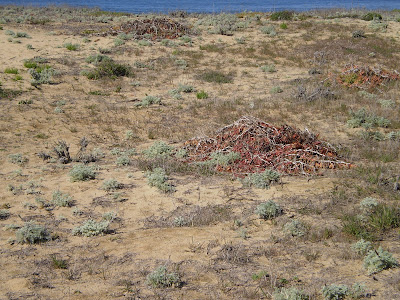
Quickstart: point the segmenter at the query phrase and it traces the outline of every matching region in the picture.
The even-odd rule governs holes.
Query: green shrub
[[[16,239],[18,243],[27,243],[31,244],[43,242],[50,240],[50,236],[46,228],[43,227],[34,223],[35,222],[26,222],[23,227],[17,230],[16,235]]]
[[[138,107],[147,107],[153,104],[161,104],[161,98],[154,96],[152,96],[148,95],[139,102],[135,104]]]
[[[105,221],[97,222],[91,219],[89,219],[80,226],[76,227],[72,230],[73,235],[80,235],[88,237],[100,235],[104,234],[107,230],[109,225],[109,221]]]
[[[142,152],[144,156],[148,159],[158,159],[162,158],[164,159],[172,155],[174,148],[170,146],[166,143],[163,141],[156,141],[148,148]]]
[[[47,84],[52,83],[51,77],[55,74],[55,70],[53,68],[49,67],[39,68],[41,67],[37,67],[35,68],[30,68],[28,71],[32,78],[31,85],[36,86],[42,84]]]
[[[242,180],[243,185],[249,187],[253,187],[251,186],[261,189],[268,189],[273,182],[277,182],[280,178],[280,174],[276,171],[268,169],[261,173],[257,173],[249,174]]]
[[[300,237],[305,235],[307,231],[307,229],[306,227],[301,221],[297,220],[292,220],[284,225],[284,231],[292,236]]]
[[[270,17],[270,20],[274,21],[283,20],[292,20],[293,18],[294,13],[292,11],[288,11],[287,10],[283,11],[280,11],[272,13]]]
[[[288,27],[286,23],[281,23],[280,26],[281,29],[286,30]]]
[[[264,72],[271,73],[276,72],[276,68],[274,64],[269,64],[271,65],[264,65],[259,68]]]
[[[100,62],[107,61],[111,61],[112,59],[108,56],[100,54],[95,54],[97,55],[92,55],[87,57],[85,60],[88,64],[89,63],[96,65],[100,63]]]
[[[8,157],[10,162],[14,164],[20,165],[21,166],[28,162],[28,158],[24,157],[22,154],[18,153],[14,154],[10,154]]]
[[[378,13],[374,12],[370,12],[366,14],[361,18],[361,19],[365,21],[380,20],[382,20],[382,15]]]
[[[364,259],[363,265],[366,270],[367,270],[369,275],[377,273],[382,271],[383,270],[395,267],[398,267],[399,265],[398,261],[394,258],[393,259],[392,254],[387,251],[383,250],[381,246],[376,250],[370,250]]]
[[[328,300],[334,299],[335,300],[341,300],[345,298],[349,291],[349,287],[343,284],[337,285],[333,284],[329,286],[324,286],[322,289],[322,293],[325,299]]]
[[[272,200],[268,200],[267,202],[262,203],[256,207],[255,213],[259,215],[260,217],[261,218],[265,220],[272,219],[282,214],[282,210],[280,206]]]
[[[86,181],[91,180],[96,178],[96,169],[95,167],[82,164],[78,164],[73,166],[69,174],[72,182],[81,181]]]
[[[220,83],[218,84],[227,83],[232,83],[233,81],[232,75],[228,75],[218,71],[207,71],[197,76],[198,79],[208,82],[213,83]]]
[[[372,243],[363,239],[360,240],[352,245],[351,247],[354,252],[361,256],[365,256],[369,251],[373,249],[373,247]]]
[[[130,157],[124,154],[125,155],[119,156],[116,160],[117,167],[118,166],[127,166],[131,164],[131,160]]]
[[[77,51],[80,47],[80,45],[78,44],[66,43],[62,46],[64,47],[70,51]]]
[[[100,79],[105,77],[116,78],[114,77],[131,76],[132,74],[131,67],[127,65],[117,63],[110,59],[111,60],[104,60],[98,63],[95,69],[83,73],[86,75],[88,79],[95,80]]]
[[[178,274],[174,272],[168,272],[167,268],[164,266],[160,266],[155,270],[148,275],[147,278],[147,284],[148,284],[153,287],[157,288],[166,287],[176,287],[180,285],[181,281],[179,274]]]
[[[145,173],[146,178],[147,176],[148,184],[153,187],[156,187],[161,191],[166,193],[175,191],[175,189],[171,184],[166,181],[168,181],[168,177],[163,169],[159,168],[155,168],[153,171],[149,171]]]
[[[57,206],[66,207],[72,206],[73,202],[72,198],[69,194],[65,193],[60,192],[62,191],[56,190],[58,191],[54,191],[52,195],[52,203]]]
[[[102,189],[108,191],[112,191],[123,188],[122,187],[122,184],[117,181],[118,180],[112,179],[108,179],[104,181],[102,185]]]
[[[272,25],[266,25],[268,26],[264,26],[260,28],[260,31],[264,34],[266,34],[270,36],[276,36],[277,34],[277,33],[274,26]]]
[[[18,69],[16,68],[6,68],[4,71],[4,73],[9,74],[18,74]]]
[[[197,99],[207,99],[208,97],[208,92],[207,94],[204,90],[202,90],[198,92],[197,93],[196,95]]]
[[[272,296],[273,300],[308,300],[309,296],[307,295],[302,291],[294,287],[288,288],[282,287],[274,292]]]

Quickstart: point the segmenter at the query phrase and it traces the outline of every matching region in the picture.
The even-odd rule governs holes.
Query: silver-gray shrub
[[[48,231],[45,227],[38,225],[33,222],[26,222],[23,227],[17,230],[16,235],[16,239],[18,243],[26,243],[31,244],[43,242],[50,240],[50,235]]]
[[[253,187],[261,189],[267,189],[270,187],[271,183],[279,181],[280,177],[280,174],[276,171],[268,169],[261,173],[255,173],[249,174],[243,179],[242,180],[242,184],[247,187]]]
[[[284,231],[292,236],[300,237],[305,235],[307,231],[307,229],[306,227],[301,221],[297,220],[292,220],[284,225],[283,230],[284,228]]]
[[[109,225],[109,221],[103,221],[97,222],[91,219],[90,219],[86,221],[80,226],[76,227],[72,230],[73,235],[80,235],[88,237],[100,235],[104,234],[107,230]]]
[[[259,215],[262,219],[269,220],[267,219],[272,219],[282,214],[282,210],[280,206],[275,202],[273,200],[269,200],[266,202],[262,203],[256,207],[255,213]]]
[[[147,284],[153,287],[158,288],[164,287],[179,286],[181,281],[180,278],[179,274],[178,274],[174,272],[168,272],[167,268],[164,266],[160,266],[152,272],[147,276]]]
[[[112,179],[105,179],[102,185],[102,189],[108,191],[112,191],[123,188],[122,187],[122,184],[117,181],[118,180]]]
[[[10,213],[8,209],[1,209],[0,212],[0,220],[2,220],[7,219],[10,215]]]
[[[374,198],[370,197],[366,197],[360,202],[360,206],[363,212],[368,214],[372,212],[378,205],[379,204],[377,200]]]
[[[148,159],[164,159],[172,155],[174,148],[163,141],[156,141],[148,148],[142,152],[144,156]]]
[[[322,293],[325,299],[328,300],[340,300],[344,299],[347,295],[349,291],[349,289],[347,285],[341,284],[338,285],[332,284],[333,285],[325,286],[322,289]]]
[[[380,247],[376,250],[370,250],[365,257],[363,263],[364,268],[366,269],[369,275],[377,273],[390,268],[398,267],[399,265],[398,261],[394,258],[393,258],[392,254],[387,251],[382,249],[382,247]]]
[[[45,68],[40,72],[32,68],[28,70],[29,73],[32,77],[33,78],[31,82],[32,85],[35,86],[42,84],[47,84],[52,83],[52,76],[55,75],[55,70],[52,68]]]
[[[168,176],[167,176],[165,171],[161,168],[156,168],[152,171],[150,171],[146,172],[145,176],[147,177],[148,183],[151,187],[156,187],[161,191],[166,193],[175,191],[174,187],[169,183],[167,182],[168,180]]]
[[[147,107],[153,104],[161,104],[161,98],[154,96],[152,96],[148,95],[139,102],[134,105],[137,107]]]
[[[294,287],[288,288],[282,287],[274,292],[272,296],[273,300],[307,300],[310,298],[307,294],[300,290]]]
[[[358,255],[362,256],[366,255],[369,251],[373,249],[373,247],[372,243],[363,239],[362,239],[358,241],[351,246],[352,250],[358,254]]]
[[[28,159],[21,154],[19,153],[15,153],[17,154],[10,154],[8,157],[10,162],[14,164],[20,165],[21,166],[28,162]]]
[[[69,173],[72,182],[81,181],[86,181],[90,180],[95,179],[97,167],[85,165],[83,164],[77,164],[79,165],[74,165]]]
[[[71,196],[67,193],[62,193],[61,191],[57,190],[58,191],[54,191],[52,195],[52,203],[57,206],[64,207],[68,207],[72,206],[73,201]]]

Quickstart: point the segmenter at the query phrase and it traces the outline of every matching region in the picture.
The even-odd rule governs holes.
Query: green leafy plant
[[[103,221],[97,222],[91,219],[90,219],[86,221],[80,226],[76,227],[72,230],[73,235],[80,235],[88,237],[100,235],[104,234],[107,230],[109,225],[109,221]]]
[[[18,69],[16,68],[6,68],[4,71],[4,73],[9,74],[18,74]]]
[[[62,46],[64,47],[70,51],[77,51],[80,47],[80,45],[78,44],[66,43]]]
[[[96,178],[96,169],[94,166],[90,166],[82,164],[77,164],[79,165],[74,165],[69,174],[72,182],[81,181],[86,181],[91,180]]]
[[[18,243],[27,243],[31,244],[43,242],[50,240],[50,236],[49,233],[46,228],[36,224],[33,222],[26,222],[23,227],[17,230],[16,235],[16,239]]]
[[[147,276],[147,284],[148,284],[153,287],[157,288],[168,287],[177,287],[181,284],[181,280],[179,274],[174,272],[168,272],[167,268],[164,266],[160,266],[152,272]]]
[[[280,26],[281,29],[286,30],[288,27],[286,23],[281,23]]]
[[[279,205],[272,200],[268,200],[267,202],[261,203],[261,204],[257,206],[255,213],[259,215],[260,217],[261,218],[265,220],[272,219],[280,215],[283,211]]]
[[[392,254],[387,251],[383,250],[381,246],[376,250],[370,250],[365,257],[363,263],[364,268],[366,269],[369,275],[377,273],[390,268],[398,267],[399,265],[398,261],[394,258],[393,258]]]

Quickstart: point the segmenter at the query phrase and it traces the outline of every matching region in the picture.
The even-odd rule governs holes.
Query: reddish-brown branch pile
[[[182,24],[171,19],[165,18],[154,18],[152,19],[146,19],[130,21],[117,26],[110,29],[109,34],[116,35],[122,33],[129,34],[133,34],[135,39],[143,39],[146,35],[150,35],[152,40],[169,39],[174,39],[179,37],[190,33],[190,28]]]
[[[390,81],[394,80],[398,80],[400,77],[398,72],[390,72],[386,70],[378,68],[363,67],[355,65],[347,65],[342,72],[337,78],[337,80],[339,83],[349,87],[355,87],[361,89],[373,89]]]
[[[353,165],[344,161],[339,160],[337,152],[332,146],[325,142],[318,140],[316,135],[312,134],[308,130],[302,131],[286,125],[279,127],[275,127],[258,119],[251,117],[243,117],[237,121],[219,130],[215,137],[201,138],[195,138],[187,141],[184,146],[189,155],[188,162],[196,162],[209,160],[212,153],[218,152],[223,153],[236,152],[240,154],[241,158],[228,166],[219,170],[230,171],[239,176],[248,173],[260,172],[266,169],[273,169],[285,174],[315,174],[320,169],[349,168]]]

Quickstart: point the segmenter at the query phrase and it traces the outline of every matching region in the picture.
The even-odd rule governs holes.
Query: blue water
[[[253,11],[297,10],[297,11],[328,8],[353,8],[380,9],[390,10],[400,8],[400,0],[338,0],[334,1],[328,0],[288,0],[284,1],[280,0],[234,0],[230,1],[222,0],[169,0],[165,1],[159,0],[90,0],[83,1],[79,0],[0,0],[0,5],[12,4],[16,5],[37,6],[60,5],[98,7],[103,10],[135,13],[158,12],[168,12],[176,10],[184,10],[190,12],[226,12]]]

